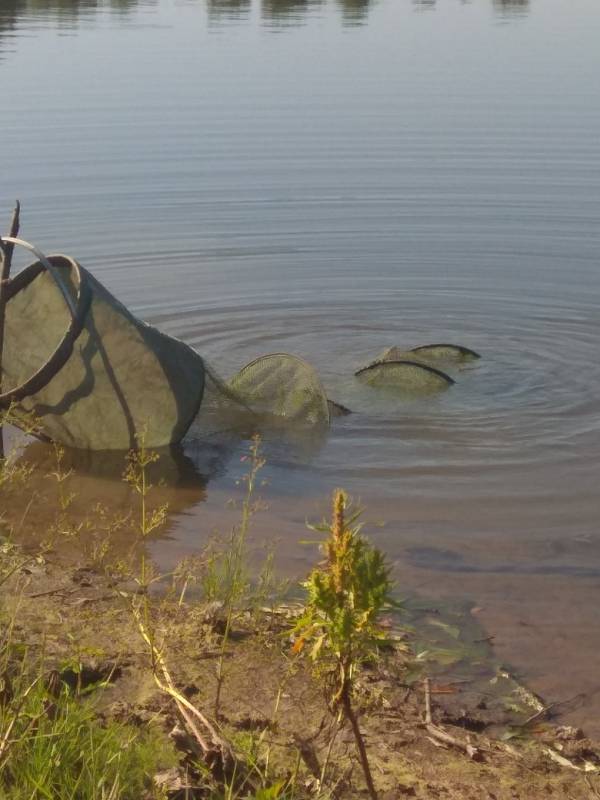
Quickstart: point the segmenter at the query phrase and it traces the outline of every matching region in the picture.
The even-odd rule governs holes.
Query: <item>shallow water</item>
[[[600,540],[597,478],[600,455],[600,155],[600,50],[597,46],[600,6],[593,0],[479,0],[475,2],[383,0],[88,0],[4,0],[0,8],[0,80],[4,102],[1,119],[0,208],[8,220],[15,196],[24,201],[22,234],[48,252],[65,251],[81,261],[140,316],[196,347],[225,377],[261,353],[287,350],[315,364],[331,397],[354,410],[322,440],[267,442],[270,511],[259,530],[280,541],[281,566],[296,575],[304,570],[313,553],[301,544],[305,518],[323,514],[329,490],[342,484],[366,504],[374,538],[394,558],[403,590],[471,599],[495,640],[498,653],[553,700],[598,690]],[[212,447],[192,443],[166,471],[174,474],[168,536],[156,543],[155,553],[164,565],[195,549],[212,528],[230,523],[225,500],[237,491],[242,446]],[[456,385],[436,398],[395,401],[356,382],[352,373],[388,345],[411,346],[452,340],[477,350],[484,358],[458,374]],[[86,497],[121,498],[120,467],[84,458]],[[596,695],[572,717],[600,733]]]

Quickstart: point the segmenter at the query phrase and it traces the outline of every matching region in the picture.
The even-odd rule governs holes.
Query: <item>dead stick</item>
[[[0,394],[2,390],[2,361],[4,345],[6,299],[11,268],[14,244],[8,243],[1,246],[0,251],[1,268],[0,271]],[[11,222],[9,236],[15,239],[19,233],[20,223],[20,204],[17,199]],[[0,424],[0,458],[4,458],[4,446],[3,429]]]
[[[526,719],[521,725],[524,727],[534,722],[544,718],[551,714],[552,710],[557,707],[558,703],[553,703],[549,705],[536,712]]]
[[[430,680],[428,677],[424,679],[425,697],[425,721],[426,725],[432,725],[431,702],[431,693]]]
[[[220,736],[216,729],[208,719],[183,695],[177,690],[169,672],[162,654],[156,646],[144,624],[138,609],[133,606],[132,611],[142,637],[150,649],[153,666],[154,679],[159,689],[173,698],[185,721],[189,724],[190,716],[195,716],[209,734],[213,747],[212,749],[204,737],[199,732],[197,726],[193,725],[190,729],[205,754],[209,754],[214,749],[221,753],[224,771],[231,771],[237,761],[232,748],[226,740]],[[163,676],[163,681],[159,675],[159,669]]]
[[[444,730],[433,724],[432,720],[431,705],[431,693],[430,678],[424,678],[425,700],[425,726],[428,733],[435,739],[447,745],[451,745],[465,752],[469,757],[474,758],[478,753],[478,749],[474,747],[469,743],[464,743],[449,734]]]
[[[426,726],[427,732],[435,739],[447,745],[451,745],[461,750],[471,757],[477,752],[478,748],[476,748],[469,743],[465,743],[456,738],[440,728],[429,722]]]

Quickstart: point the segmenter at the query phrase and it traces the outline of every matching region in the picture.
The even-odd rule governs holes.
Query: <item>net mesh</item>
[[[138,319],[89,273],[67,256],[50,256],[51,267],[59,274],[70,299],[86,294],[89,300],[81,311],[80,333],[71,339],[64,362],[51,372],[39,386],[18,398],[15,415],[31,414],[40,422],[43,436],[68,446],[86,450],[126,450],[136,446],[142,435],[148,447],[160,447],[182,440],[203,399],[204,366],[202,357],[184,343],[164,334]],[[2,372],[2,389],[6,402],[51,361],[71,323],[71,313],[51,273],[37,262],[21,272],[11,284],[6,309]]]
[[[447,388],[454,383],[453,379],[441,371],[427,365],[412,361],[398,360],[400,361],[384,361],[370,365],[356,373],[361,380],[371,386],[378,387],[399,388],[409,392],[428,392],[437,391]]]
[[[418,346],[408,350],[395,346],[387,348],[376,358],[374,363],[385,361],[408,360],[423,362],[435,365],[437,363],[458,364],[480,358],[478,353],[463,346],[444,343],[442,344],[430,344]]]
[[[285,353],[275,353],[258,358],[244,367],[228,382],[227,387],[234,397],[240,398],[253,413],[263,418],[276,417],[291,422],[310,425],[329,423],[330,415],[328,400],[320,380],[314,368],[300,358]]]
[[[228,431],[234,431],[241,433],[252,431],[256,423],[256,415],[243,398],[229,387],[226,382],[221,379],[213,368],[204,361],[205,379],[204,392],[200,408],[188,432],[188,438],[195,439]]]
[[[2,375],[4,386],[0,406],[18,397],[17,412],[31,412],[43,422],[42,434],[71,447],[92,450],[117,450],[136,446],[141,432],[148,447],[176,443],[184,437],[203,438],[214,433],[231,432],[244,435],[272,426],[278,430],[298,428],[305,437],[308,425],[318,430],[351,411],[328,398],[315,368],[299,357],[284,353],[265,354],[246,365],[227,382],[193,349],[137,319],[93,277],[67,256],[40,257],[40,261],[25,269],[16,279],[4,283],[5,310]],[[429,344],[406,350],[394,346],[384,350],[376,360],[354,374],[366,385],[422,394],[441,391],[455,382],[437,366],[451,367],[480,357],[473,350],[454,344]]]

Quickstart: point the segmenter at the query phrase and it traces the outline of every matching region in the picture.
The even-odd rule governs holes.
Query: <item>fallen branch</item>
[[[462,751],[470,758],[474,760],[479,760],[483,757],[480,749],[474,746],[469,742],[463,742],[452,736],[444,730],[432,724],[428,724],[425,728],[432,738],[442,743],[453,747]]]
[[[133,614],[138,626],[141,636],[150,649],[152,661],[154,679],[159,689],[173,699],[182,718],[201,749],[207,762],[213,769],[217,766],[224,776],[234,774],[237,759],[229,743],[220,735],[215,727],[176,687],[167,667],[164,657],[153,641],[141,617],[139,610],[133,606]],[[198,721],[205,731],[206,735],[202,733],[198,725]],[[219,763],[215,765],[215,755]]]
[[[549,747],[544,747],[544,750],[553,761],[561,766],[582,772],[598,772],[598,767],[597,767],[589,762],[585,761],[583,766],[579,766]]]
[[[443,729],[432,723],[431,704],[431,688],[429,678],[425,678],[424,682],[425,696],[425,728],[432,739],[444,745],[453,747],[462,751],[470,758],[474,760],[482,760],[482,755],[480,749],[474,746],[469,742],[463,742],[448,733]]]
[[[522,727],[527,726],[534,722],[539,721],[548,717],[551,713],[557,706],[557,703],[553,703],[549,705],[544,707],[530,716],[522,723]]]
[[[424,680],[425,696],[425,722],[426,726],[427,726],[432,724],[431,703],[431,693],[430,680],[427,676]]]

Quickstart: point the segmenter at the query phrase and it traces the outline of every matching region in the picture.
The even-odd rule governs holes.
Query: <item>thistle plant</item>
[[[366,750],[353,702],[355,691],[357,667],[377,654],[378,647],[386,637],[378,623],[378,616],[385,606],[391,604],[391,590],[390,569],[380,551],[368,543],[361,534],[360,511],[349,512],[348,496],[341,490],[336,490],[333,497],[333,513],[331,522],[314,528],[327,533],[327,538],[321,547],[326,558],[323,563],[313,569],[304,585],[308,593],[305,611],[294,627],[296,653],[308,652],[312,661],[319,665],[321,675],[325,675],[325,685],[331,710],[350,722],[371,800],[377,799]]]

